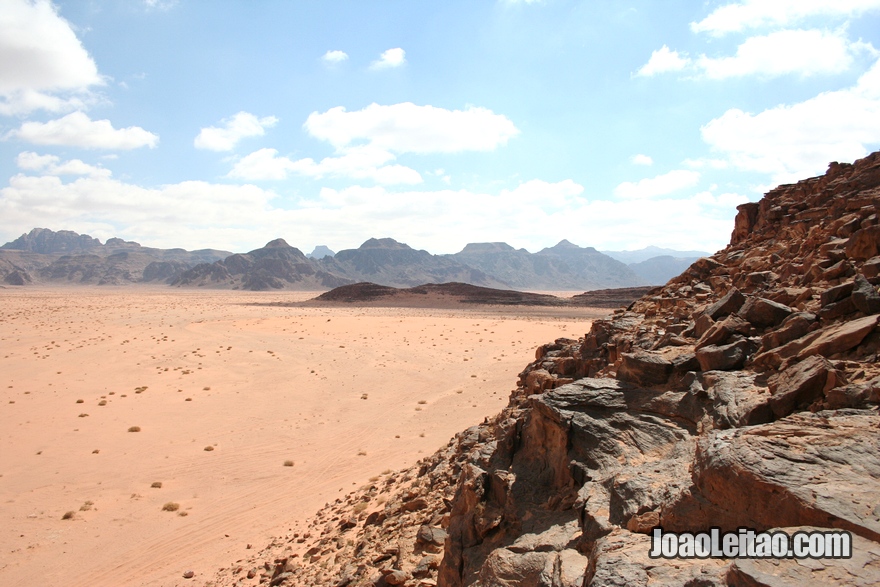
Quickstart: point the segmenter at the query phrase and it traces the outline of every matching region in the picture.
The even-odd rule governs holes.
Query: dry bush
[[[151,484],[151,488],[162,488],[163,485],[161,481],[156,481]]]
[[[140,432],[141,430],[142,429],[138,426],[132,426],[128,428],[128,432]]]
[[[167,502],[162,506],[162,510],[165,511],[171,512],[178,511],[180,507],[178,503],[174,502]]]

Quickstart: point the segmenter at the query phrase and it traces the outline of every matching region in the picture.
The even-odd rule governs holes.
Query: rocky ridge
[[[550,295],[482,287],[464,283],[425,284],[410,288],[395,288],[366,282],[337,287],[318,296],[303,305],[318,305],[326,303],[354,304],[360,306],[374,305],[392,307],[424,306],[439,307],[450,303],[489,306],[531,306],[613,308],[628,305],[652,288],[644,287],[596,290],[566,298]]]
[[[880,368],[876,363],[880,342],[880,223],[880,152],[851,164],[831,164],[826,175],[772,189],[760,202],[740,205],[729,247],[700,261],[666,285],[594,325],[581,340],[560,339],[539,348],[502,413],[457,435],[445,447],[408,470],[387,474],[321,510],[305,532],[278,538],[261,551],[218,572],[213,584],[432,586],[732,585],[877,584],[880,580]],[[767,529],[830,528],[853,532],[853,559],[792,560],[702,559],[663,561],[649,559],[650,532],[656,525],[672,531]]]
[[[203,287],[221,287],[259,291],[264,290],[294,288],[304,290],[322,290],[352,283],[352,281],[333,273],[323,270],[296,248],[279,238],[269,242],[264,247],[242,254],[234,254],[216,262],[199,264],[179,274],[170,281],[172,286]]]
[[[556,245],[533,254],[524,249],[515,249],[504,242],[486,243],[470,243],[461,251],[448,257],[494,277],[514,288],[540,290],[573,290],[630,287],[648,283],[624,264],[590,247],[580,247],[563,239]]]
[[[427,283],[463,282],[478,286],[498,288],[507,288],[508,284],[496,277],[446,256],[434,255],[424,250],[416,250],[405,244],[390,238],[370,238],[356,249],[341,250],[332,257],[325,257],[318,262],[323,270],[344,277],[352,282],[372,282],[393,287],[412,287]]]
[[[98,239],[70,231],[56,231],[40,228],[36,228],[12,241],[0,246],[0,282],[10,285],[25,285],[36,283],[105,285],[127,285],[135,283],[168,283],[178,274],[200,263],[212,262],[230,255],[227,251],[208,249],[192,251],[181,249],[161,249],[142,246],[138,243],[112,237],[102,244]]]

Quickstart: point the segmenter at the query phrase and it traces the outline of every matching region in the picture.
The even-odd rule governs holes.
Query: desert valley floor
[[[0,289],[0,559],[0,585],[191,585],[270,540],[304,523],[317,509],[386,470],[402,468],[440,447],[454,434],[503,408],[520,370],[533,359],[536,346],[562,336],[577,338],[589,330],[590,320],[608,312],[583,308],[409,308],[293,307],[267,304],[307,300],[315,294],[131,289],[6,289]],[[186,569],[196,572],[195,581],[181,578]],[[179,504],[176,511],[162,510],[169,503]]]

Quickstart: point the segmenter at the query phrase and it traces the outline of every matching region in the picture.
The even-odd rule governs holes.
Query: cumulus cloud
[[[636,75],[649,77],[662,73],[674,71],[680,71],[686,68],[692,62],[689,58],[680,54],[676,51],[670,50],[667,45],[663,45],[661,49],[653,51],[651,56],[646,64],[639,69]]]
[[[335,154],[319,161],[309,158],[295,160],[278,155],[276,149],[260,149],[238,160],[230,172],[229,177],[248,180],[285,180],[291,173],[314,178],[343,177],[372,180],[382,184],[414,184],[423,182],[421,174],[409,167],[392,163],[400,154],[454,153],[464,151],[490,151],[504,144],[519,132],[510,120],[487,109],[470,107],[464,110],[454,110],[403,103],[384,106],[375,103],[361,110],[349,112],[343,107],[336,107],[322,113],[312,112],[303,126],[311,136],[329,143],[335,148]]]
[[[89,88],[104,83],[91,56],[85,50],[68,22],[62,18],[49,0],[5,0],[0,15],[0,115],[23,115],[39,109],[57,112],[80,107],[89,99]]]
[[[22,152],[16,158],[16,164],[21,170],[38,172],[47,175],[81,175],[95,177],[110,177],[112,174],[110,170],[105,168],[89,165],[78,159],[61,162],[59,157],[51,155],[42,155],[32,152]]]
[[[150,10],[160,10],[165,11],[169,10],[175,6],[178,2],[178,0],[143,0],[145,7]]]
[[[277,117],[271,116],[259,118],[253,114],[242,111],[229,118],[223,120],[223,126],[202,128],[194,141],[195,148],[217,151],[228,151],[233,149],[240,140],[244,138],[265,135],[265,129],[273,127],[278,121]]]
[[[152,148],[156,147],[160,139],[157,135],[135,126],[115,130],[109,120],[92,120],[84,112],[74,112],[61,118],[43,123],[39,122],[24,122],[19,129],[8,132],[5,138],[17,138],[34,144],[81,147],[91,149],[105,149],[128,150],[146,146]]]
[[[706,32],[714,35],[718,35],[766,26],[788,26],[810,17],[826,17],[849,18],[859,16],[867,12],[880,10],[880,0],[745,0],[724,5],[716,9],[701,21],[691,23],[691,29],[696,33]]]
[[[756,75],[774,77],[791,74],[797,74],[805,77],[822,74],[835,74],[851,68],[858,55],[878,56],[878,51],[869,43],[847,40],[845,28],[832,31],[811,30],[782,30],[745,39],[737,48],[735,55],[722,57],[712,57],[701,55],[695,59],[683,56],[664,45],[660,50],[654,51],[648,62],[636,74],[640,76],[649,76],[675,71],[687,71],[699,77],[718,79]]]
[[[205,247],[230,248],[249,239],[267,240],[264,233],[257,237],[258,232],[277,234],[276,217],[285,215],[268,204],[276,194],[251,185],[227,185],[196,181],[190,181],[153,188],[146,188],[106,177],[81,177],[69,182],[55,175],[35,175],[18,174],[9,179],[8,186],[0,189],[0,231],[9,234],[21,233],[21,226],[63,226],[101,238],[116,236],[131,238],[161,246]]]
[[[312,112],[303,127],[314,137],[328,142],[337,148],[343,148],[359,141],[396,153],[449,153],[465,151],[490,151],[505,144],[520,132],[508,118],[484,108],[469,107],[464,110],[449,110],[428,105],[420,106],[407,102],[390,105],[372,104],[361,110],[348,112],[344,107],[336,107],[322,113]]]
[[[834,74],[852,67],[854,56],[861,53],[876,54],[876,50],[869,44],[849,41],[842,30],[834,32],[815,30],[781,30],[766,35],[750,37],[740,44],[734,57],[711,58],[704,55],[697,59],[695,64],[707,78],[720,79],[757,74],[770,77],[792,74],[807,76],[822,74]]]
[[[646,199],[670,194],[695,185],[699,182],[701,176],[699,172],[686,170],[675,170],[652,178],[647,178],[634,182],[624,182],[618,185],[614,191],[615,196],[625,199]]]
[[[294,160],[287,157],[279,156],[277,150],[267,148],[256,151],[239,160],[229,173],[230,177],[249,180],[284,180],[292,173],[317,179],[325,177],[343,177],[357,179],[369,179],[381,184],[415,184],[423,182],[421,175],[413,169],[397,164],[386,164],[395,159],[394,155],[386,151],[367,146],[349,148],[339,156],[325,158],[318,162],[310,158]]]
[[[330,64],[334,64],[342,62],[349,58],[348,54],[343,51],[339,50],[329,50],[322,56],[322,60],[326,63]]]
[[[376,70],[400,67],[406,63],[405,52],[402,48],[393,48],[385,51],[380,55],[379,59],[375,61],[371,64],[370,68]]]
[[[738,169],[769,173],[775,183],[785,183],[823,172],[829,161],[839,160],[846,161],[862,157],[880,144],[880,61],[878,61],[851,87],[836,91],[825,92],[803,102],[782,105],[754,114],[733,108],[701,127],[702,139]]]
[[[631,158],[631,162],[636,165],[650,166],[653,165],[653,160],[650,156],[643,154],[636,154]]]

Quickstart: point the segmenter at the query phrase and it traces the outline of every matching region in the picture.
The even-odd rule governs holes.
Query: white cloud
[[[371,64],[370,68],[375,70],[400,67],[406,63],[405,52],[402,48],[393,48],[385,51],[381,54],[379,59],[375,61]]]
[[[44,123],[36,122],[24,122],[19,129],[8,132],[5,138],[18,138],[35,144],[83,147],[84,148],[129,150],[145,146],[153,148],[159,143],[159,136],[135,126],[115,130],[109,120],[91,120],[84,112],[74,112],[61,118]]]
[[[56,8],[47,0],[4,0],[0,16],[0,115],[21,115],[40,109],[57,112],[81,107],[89,98],[89,87],[104,84],[93,60],[77,38],[69,23],[58,15]]]
[[[179,0],[142,0],[146,8],[152,10],[160,10],[165,11],[169,10],[177,4]]]
[[[636,154],[631,158],[631,162],[636,165],[650,166],[653,165],[653,160],[650,156],[643,154]]]
[[[649,60],[635,75],[650,76],[668,72],[686,70],[702,77],[721,79],[754,75],[773,77],[791,74],[798,74],[805,77],[822,74],[834,74],[850,69],[858,55],[878,56],[879,52],[869,43],[847,40],[845,29],[833,31],[811,30],[782,30],[759,36],[751,36],[738,46],[735,55],[726,57],[709,57],[703,54],[694,60],[669,49],[666,45],[654,52]]]
[[[653,244],[714,251],[727,243],[736,213],[735,205],[745,202],[747,198],[692,196],[680,199],[644,200],[634,207],[632,202],[590,199],[583,196],[584,188],[571,180],[553,183],[534,179],[515,188],[492,193],[466,190],[411,191],[394,192],[381,187],[353,186],[339,190],[325,188],[321,192],[321,201],[303,213],[309,217],[317,238],[325,238],[340,248],[358,245],[357,239],[384,234],[432,252],[457,252],[469,241],[502,241],[534,251],[556,244],[561,237],[583,246],[637,248]],[[554,226],[552,233],[534,230],[534,226]]]
[[[747,29],[768,26],[787,26],[809,17],[836,17],[844,19],[859,16],[865,12],[880,10],[880,0],[744,0],[724,5],[716,9],[700,22],[691,23],[691,28],[695,33],[706,32],[715,35],[721,35],[732,32],[739,32]]]
[[[295,160],[278,155],[277,150],[268,148],[255,151],[236,162],[228,177],[249,180],[282,180],[292,173],[314,178],[343,177],[372,180],[382,184],[414,184],[423,182],[422,176],[412,168],[392,163],[398,155],[408,153],[452,153],[464,151],[490,151],[505,143],[519,132],[510,120],[487,109],[470,107],[464,110],[453,110],[405,103],[383,106],[374,103],[359,111],[348,112],[344,107],[336,107],[322,113],[312,112],[303,126],[311,136],[330,143],[337,153],[319,161],[309,158]]]
[[[52,155],[40,155],[34,152],[21,152],[16,158],[16,164],[20,169],[32,171],[36,171],[44,169],[59,162],[60,158]]]
[[[22,152],[16,158],[16,164],[22,170],[39,172],[45,175],[81,175],[95,177],[111,177],[111,171],[105,168],[89,165],[78,159],[61,162],[59,157],[51,155],[42,155],[32,152]]]
[[[636,182],[624,182],[618,185],[614,191],[615,196],[625,199],[645,199],[669,194],[696,185],[699,181],[701,176],[699,172],[684,170],[674,170],[665,174],[650,178],[646,178]]]
[[[718,170],[729,168],[729,162],[721,159],[705,158],[692,159],[688,158],[683,161],[683,164],[688,167],[694,169],[701,169],[706,168]]]
[[[464,151],[490,151],[505,143],[519,132],[510,120],[487,109],[470,107],[464,110],[448,110],[431,106],[416,106],[410,102],[385,106],[373,104],[359,111],[348,112],[344,107],[336,107],[322,113],[313,112],[303,126],[310,135],[333,145],[336,153],[319,161],[309,158],[295,160],[280,156],[276,149],[260,149],[238,160],[230,172],[229,177],[248,180],[283,180],[291,173],[314,178],[331,177],[346,177],[356,179],[368,179],[383,184],[414,184],[423,182],[422,176],[412,168],[392,163],[398,155],[408,153],[452,153]]]
[[[295,160],[278,155],[277,150],[267,148],[256,151],[239,160],[229,173],[230,177],[249,180],[284,180],[291,173],[318,179],[328,176],[358,179],[369,179],[381,184],[415,184],[423,182],[421,175],[413,169],[397,164],[387,165],[396,158],[393,154],[371,146],[360,146],[346,149],[339,156],[323,158],[319,163],[310,158]]]
[[[355,247],[371,236],[385,235],[435,253],[458,252],[468,241],[503,241],[535,251],[565,238],[580,245],[612,249],[638,248],[650,244],[711,251],[726,245],[736,211],[734,206],[748,199],[737,195],[703,193],[674,199],[657,198],[639,201],[636,207],[631,200],[601,200],[585,196],[584,187],[570,180],[555,182],[532,180],[511,188],[488,191],[472,190],[395,190],[381,186],[350,186],[339,190],[323,188],[317,198],[283,201],[274,192],[251,185],[230,185],[193,181],[148,188],[105,177],[82,177],[68,181],[56,176],[16,174],[0,192],[0,236],[10,241],[30,226],[62,226],[101,238],[117,236],[153,246],[197,248],[211,247],[237,251],[251,250],[280,235],[299,248],[321,241],[336,249]],[[535,226],[552,226],[554,231],[535,230]]]
[[[723,155],[737,168],[770,174],[774,183],[786,183],[823,172],[830,161],[850,161],[863,156],[880,144],[880,60],[851,87],[842,90],[825,92],[803,102],[771,108],[754,115],[738,109],[731,109],[701,128],[702,137],[716,152]]]
[[[60,226],[102,238],[118,236],[161,246],[181,246],[190,248],[219,247],[229,248],[250,239],[269,240],[284,226],[285,211],[273,208],[268,204],[276,195],[272,192],[250,185],[238,186],[192,181],[152,188],[145,188],[105,177],[84,177],[67,182],[56,176],[35,176],[19,174],[10,178],[7,187],[0,189],[0,231],[8,234],[22,231],[21,226]]]
[[[239,141],[244,138],[265,135],[265,129],[273,127],[278,121],[277,117],[271,116],[259,118],[253,114],[242,111],[228,119],[224,119],[222,127],[213,127],[202,128],[194,141],[195,148],[217,151],[231,151]]]
[[[670,50],[667,45],[663,45],[661,49],[653,51],[651,56],[646,64],[639,69],[636,75],[643,76],[651,76],[662,73],[673,71],[679,71],[684,69],[692,62],[689,58],[680,54],[676,51]]]
[[[843,30],[832,32],[816,30],[783,30],[764,35],[747,38],[737,49],[736,55],[731,57],[711,58],[704,55],[697,59],[696,65],[708,78],[719,79],[757,74],[771,77],[789,74],[808,76],[820,74],[833,74],[850,69],[854,56],[863,52],[877,54],[870,44],[847,41]]]
[[[407,102],[391,105],[379,105],[374,103],[361,110],[349,112],[343,107],[336,107],[322,113],[312,112],[303,126],[314,137],[328,142],[338,149],[362,141],[379,148],[397,153],[449,153],[465,151],[490,151],[506,143],[520,132],[508,118],[484,108],[469,107],[464,110],[449,110],[428,105],[420,106]]]
[[[326,63],[333,64],[339,63],[348,59],[349,58],[348,54],[343,51],[339,50],[329,50],[322,56],[322,60]]]

